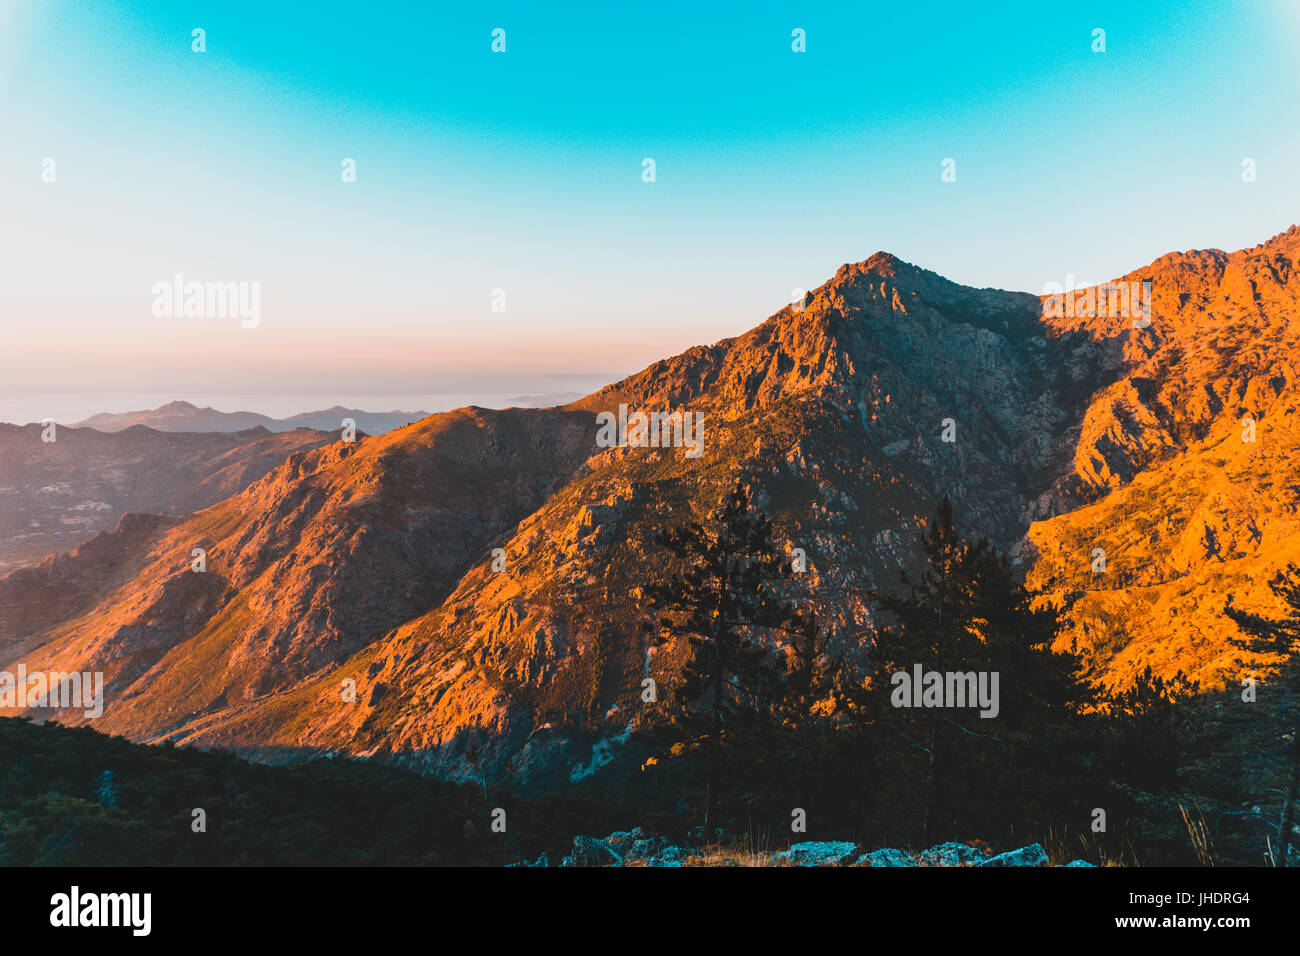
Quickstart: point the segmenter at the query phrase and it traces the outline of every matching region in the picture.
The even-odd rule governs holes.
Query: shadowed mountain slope
[[[86,610],[44,627],[28,666],[108,669],[113,689],[101,728],[142,739],[228,745],[275,759],[318,750],[373,755],[446,774],[469,774],[475,760],[535,787],[579,779],[611,759],[647,711],[639,699],[643,675],[671,683],[683,649],[648,649],[646,587],[669,571],[652,536],[668,524],[706,513],[737,480],[772,517],[780,544],[807,553],[808,571],[792,577],[791,596],[815,609],[836,642],[851,643],[872,630],[869,587],[889,587],[917,561],[916,536],[941,495],[952,496],[963,532],[987,535],[1069,611],[1061,643],[1080,649],[1103,682],[1123,684],[1139,665],[1188,670],[1207,682],[1231,680],[1222,603],[1238,587],[1243,607],[1262,599],[1265,575],[1291,555],[1295,506],[1294,397],[1300,229],[1248,251],[1174,253],[1125,278],[1153,281],[1153,322],[1138,328],[1130,316],[1045,316],[1042,297],[961,286],[883,253],[840,269],[829,282],[743,336],[688,351],[559,410],[458,411],[359,442],[296,455],[241,494],[153,537],[137,573]],[[629,410],[702,415],[704,449],[598,446],[597,415]],[[189,572],[190,548],[207,549],[207,574]],[[1257,441],[1242,441],[1242,417],[1257,422]],[[1106,572],[1091,572],[1094,549],[1106,550]],[[23,646],[32,636],[0,632],[9,647]]]
[[[57,427],[53,442],[43,441],[44,428],[36,424],[21,426],[0,424],[0,573],[36,561],[52,553],[71,550],[100,532],[111,530],[127,512],[185,514],[224,500],[266,473],[295,451],[320,447],[338,436],[300,428],[275,435],[262,428],[224,434],[170,434],[137,425],[112,435],[86,428]]]

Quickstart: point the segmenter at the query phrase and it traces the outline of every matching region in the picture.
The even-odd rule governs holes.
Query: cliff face
[[[916,536],[940,495],[952,496],[961,528],[1013,553],[1034,583],[1071,608],[1061,643],[1081,651],[1103,681],[1123,684],[1140,666],[1222,681],[1228,657],[1223,601],[1230,590],[1244,607],[1263,600],[1266,576],[1295,555],[1295,370],[1300,229],[1250,250],[1172,254],[1122,279],[1153,284],[1150,325],[1116,314],[1056,314],[1037,296],[963,287],[883,253],[840,269],[829,282],[744,335],[674,357],[560,410],[453,411],[372,439],[295,454],[245,491],[182,522],[132,536],[110,557],[74,559],[112,564],[117,573],[83,571],[88,599],[39,616],[26,611],[0,619],[0,657],[42,668],[106,670],[110,697],[98,728],[131,736],[237,747],[272,757],[308,749],[374,755],[456,775],[474,755],[539,786],[580,778],[611,758],[642,716],[641,677],[671,681],[679,649],[647,650],[645,587],[669,571],[652,535],[670,523],[707,512],[737,480],[773,518],[781,544],[807,554],[807,569],[790,586],[842,642],[872,627],[866,589],[891,586],[916,559]],[[642,411],[702,415],[704,449],[601,446],[597,416]],[[206,549],[206,573],[189,570],[194,547]],[[1105,571],[1093,573],[1096,549],[1105,550]],[[1255,441],[1242,441],[1248,415]]]
[[[1072,628],[1061,642],[1084,654],[1107,684],[1123,685],[1148,665],[1165,677],[1180,669],[1213,684],[1227,678],[1233,656],[1225,637],[1235,629],[1221,614],[1227,593],[1236,594],[1237,604],[1276,611],[1265,583],[1279,567],[1300,559],[1296,512],[1300,481],[1297,453],[1297,370],[1300,366],[1300,230],[1294,227],[1266,244],[1231,254],[1215,251],[1168,255],[1126,278],[1152,280],[1155,319],[1149,330],[1125,331],[1117,321],[1081,320],[1094,342],[1112,345],[1114,380],[1089,398],[1073,456],[1072,477],[1083,493],[1082,505],[1032,525],[1027,536],[1034,558],[1028,580],[1071,603]],[[1105,572],[1093,571],[1093,549],[1105,551]]]

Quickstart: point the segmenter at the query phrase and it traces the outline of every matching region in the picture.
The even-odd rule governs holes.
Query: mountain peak
[[[881,250],[871,255],[863,264],[866,269],[879,271],[887,269],[894,270],[901,266],[916,268],[890,252]]]
[[[832,281],[840,281],[854,276],[865,275],[893,278],[902,275],[914,275],[926,272],[891,253],[884,251],[877,251],[865,260],[854,263],[845,263],[837,271]]]
[[[1247,251],[1254,252],[1266,250],[1273,251],[1285,251],[1300,252],[1300,225],[1292,224],[1289,228]]]

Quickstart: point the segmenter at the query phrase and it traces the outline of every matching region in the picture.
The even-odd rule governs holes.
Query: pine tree
[[[794,619],[794,609],[776,593],[775,584],[789,575],[789,566],[772,542],[773,528],[766,515],[752,511],[746,491],[738,484],[706,523],[689,522],[661,533],[656,540],[676,558],[682,569],[667,582],[647,588],[649,598],[660,615],[657,644],[685,636],[690,653],[673,694],[674,707],[667,730],[683,747],[700,751],[705,769],[704,832],[710,839],[717,823],[715,810],[724,758],[724,741],[730,725],[742,722],[773,696],[779,675],[773,655],[759,634],[764,629],[787,627]]]
[[[815,745],[812,738],[817,706],[832,696],[838,674],[842,665],[842,657],[829,654],[828,637],[822,634],[815,613],[807,612],[799,616],[792,656],[785,679],[781,710],[785,721],[795,730],[797,748],[806,764]]]
[[[918,663],[938,672],[957,667],[975,652],[963,620],[962,607],[969,603],[969,582],[964,581],[961,574],[964,551],[954,525],[952,504],[945,494],[921,541],[927,565],[915,583],[904,573],[901,578],[905,590],[901,593],[874,594],[884,611],[894,619],[877,640],[872,683],[879,692],[888,692],[891,674],[910,670]],[[922,843],[930,845],[939,801],[937,782],[942,768],[941,755],[944,714],[941,710],[929,710],[904,724],[919,724],[923,740],[910,739],[905,728],[898,732],[925,755],[924,788],[921,827]]]
[[[790,630],[793,636],[791,650],[776,711],[776,725],[772,734],[783,742],[783,777],[794,782],[798,805],[805,806],[818,781],[814,766],[820,758],[825,758],[827,749],[818,708],[828,701],[834,703],[838,677],[843,665],[842,656],[830,653],[828,636],[823,633],[814,612],[801,613]]]
[[[1108,753],[1122,779],[1149,792],[1169,789],[1175,784],[1183,756],[1190,744],[1186,725],[1189,717],[1184,707],[1199,691],[1199,684],[1191,680],[1180,670],[1170,679],[1161,678],[1149,664],[1128,687],[1110,694],[1105,702],[1105,709],[1110,719],[1114,739]]]
[[[930,845],[943,823],[940,817],[956,808],[952,792],[964,781],[969,787],[973,771],[961,772],[960,759],[975,747],[1022,755],[1020,759],[1002,760],[999,765],[1021,777],[1015,787],[1026,790],[1036,761],[1059,757],[1053,730],[1061,730],[1074,714],[1094,698],[1075,657],[1052,651],[1058,623],[1054,609],[1035,606],[1035,597],[1022,585],[1011,565],[984,540],[963,543],[954,525],[952,504],[945,495],[922,540],[927,566],[915,582],[904,573],[902,593],[875,595],[888,622],[874,642],[871,685],[878,701],[890,693],[891,676],[921,664],[926,671],[998,674],[1000,690],[997,720],[967,719],[975,711],[930,708],[920,711],[897,710],[891,715],[899,736],[925,755],[921,829],[923,843]],[[1002,778],[997,786],[1010,790],[1013,782]]]
[[[1277,669],[1278,684],[1293,695],[1300,695],[1300,568],[1293,564],[1279,571],[1269,583],[1271,591],[1287,608],[1286,616],[1279,618],[1270,618],[1235,609],[1231,596],[1225,606],[1225,612],[1245,636],[1231,639],[1235,646],[1253,655],[1279,655],[1283,658]],[[1296,802],[1300,785],[1300,717],[1294,705],[1284,705],[1284,718],[1289,731],[1283,738],[1288,742],[1285,750],[1290,776],[1279,823],[1279,849],[1277,858],[1282,866],[1288,866]]]

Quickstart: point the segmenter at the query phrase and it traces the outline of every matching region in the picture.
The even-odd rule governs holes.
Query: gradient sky
[[[745,331],[839,267],[883,249],[963,283],[1038,292],[1070,275],[1096,282],[1122,274],[1174,249],[1253,246],[1300,220],[1299,4],[1285,3],[910,4],[737,4],[730,15],[698,3],[542,4],[333,3],[0,1],[0,394],[82,392],[386,394],[537,388],[547,372],[621,376],[669,354]],[[156,319],[150,287],[180,272],[190,279],[259,281],[263,320],[255,330],[228,319]],[[507,53],[490,52],[492,28],[507,29]],[[341,183],[340,162],[355,157],[359,181]],[[957,182],[940,182],[943,158],[957,159]],[[208,52],[191,52],[192,28],[206,29]],[[790,51],[793,28],[807,30],[807,53]],[[656,159],[657,182],[641,182],[642,158]],[[41,182],[41,161],[56,159],[57,183]],[[506,313],[490,311],[492,289],[506,289]],[[1242,183],[1242,158],[1256,160],[1258,181]],[[1106,29],[1106,53],[1091,51],[1096,27]]]

